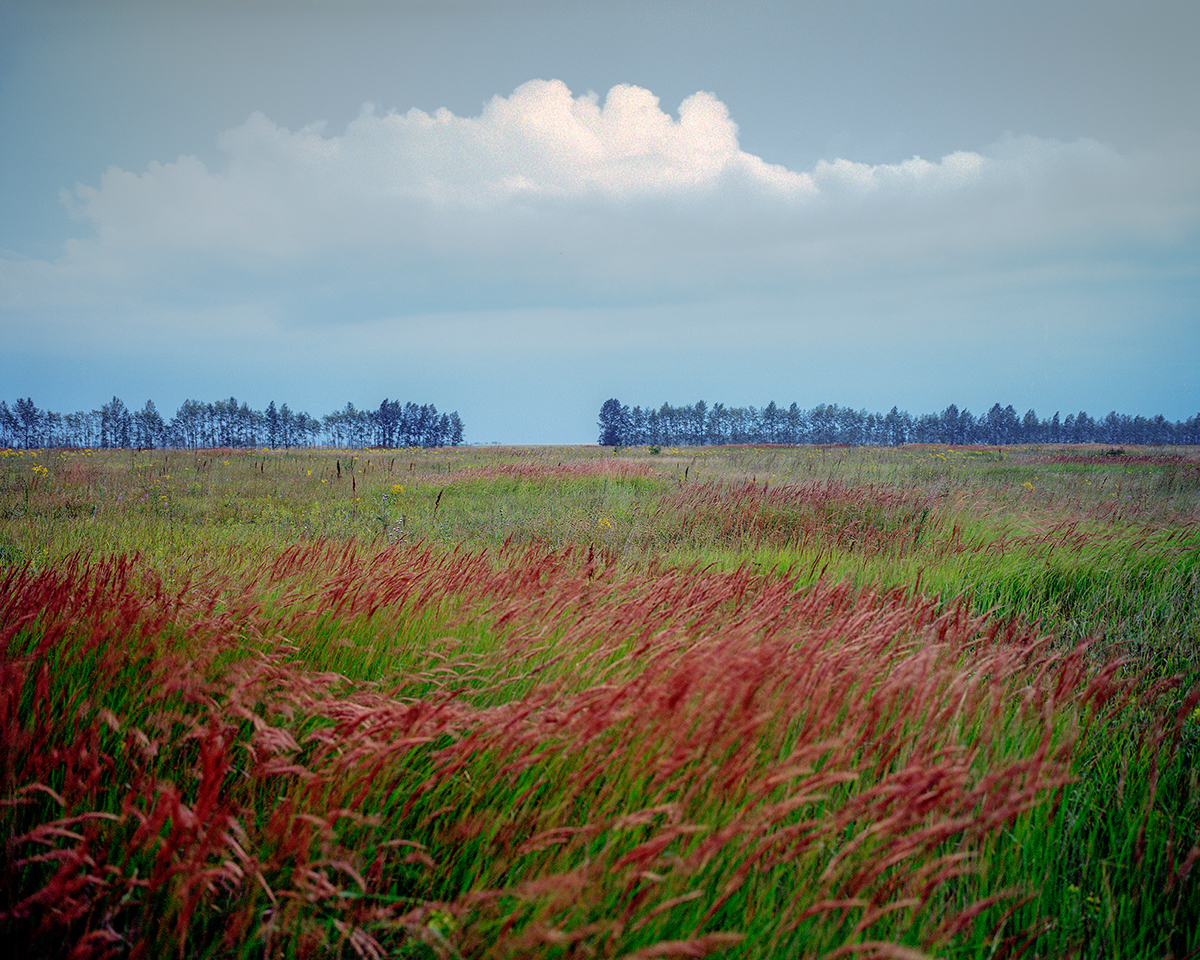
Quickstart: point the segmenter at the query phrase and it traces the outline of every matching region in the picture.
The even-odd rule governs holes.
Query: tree
[[[811,411],[810,420],[812,431],[811,442],[817,444],[829,444],[834,442],[835,436],[835,419],[837,411],[836,405],[819,404]]]
[[[1003,437],[1003,408],[996,402],[988,412],[985,418],[981,418],[980,424],[983,442],[993,445],[998,445],[1004,442]]]
[[[279,409],[279,440],[285,449],[289,449],[295,441],[296,423],[295,418],[287,403],[283,403]]]
[[[884,426],[884,416],[876,413],[867,413],[865,420],[863,439],[863,443],[867,445],[884,445],[886,441]]]
[[[598,420],[599,435],[598,442],[600,446],[611,446],[615,447],[625,445],[628,429],[629,413],[628,408],[623,406],[617,398],[611,398],[603,403]]]
[[[704,440],[705,444],[716,445],[724,443],[728,435],[729,411],[723,403],[717,402],[710,409],[706,425]]]
[[[804,424],[803,414],[797,403],[793,401],[786,412],[786,442],[793,445],[800,443]]]
[[[381,403],[379,408],[374,417],[375,427],[375,437],[377,445],[384,448],[395,448],[398,429],[402,418],[403,412],[400,402],[385,398]]]
[[[648,408],[646,415],[646,443],[653,445],[664,445],[662,424],[660,414],[658,410]]]
[[[353,403],[348,401],[342,415],[346,441],[352,448],[362,448],[368,444],[371,426],[371,417],[364,411],[356,409]]]
[[[15,445],[18,432],[18,419],[8,406],[6,401],[0,400],[0,448],[8,448]]]
[[[863,441],[866,415],[864,411],[857,411],[847,407],[838,409],[837,420],[837,442],[847,444],[860,445]]]
[[[204,425],[207,414],[207,405],[202,402],[188,399],[184,401],[177,412],[173,424],[173,428],[181,444],[187,447],[194,448],[201,446],[204,439]]]
[[[81,410],[64,416],[64,430],[63,441],[64,445],[77,448],[91,446],[92,440],[89,430],[91,415]]]
[[[132,418],[128,410],[120,399],[114,396],[110,402],[101,406],[101,421],[100,442],[102,447],[127,448],[131,445],[131,434]]]
[[[133,415],[134,445],[140,448],[152,448],[163,445],[165,429],[165,425],[152,400],[147,400],[145,407]]]
[[[943,434],[943,426],[941,417],[935,413],[920,414],[915,420],[910,435],[910,440],[917,443],[931,443],[940,442]]]
[[[251,427],[251,415],[247,404],[238,402],[232,395],[228,400],[219,400],[210,406],[213,426],[213,441],[223,447],[239,447],[249,445],[249,435]]]
[[[338,447],[345,446],[353,448],[361,448],[367,445],[375,417],[367,412],[356,409],[353,403],[348,401],[344,409],[324,416],[321,422],[331,444]]]
[[[761,412],[761,438],[764,442],[773,443],[779,442],[781,433],[782,415],[773,399]]]
[[[403,412],[400,422],[397,426],[397,445],[405,447],[416,447],[419,443],[419,430],[420,408],[414,401],[407,401],[404,405]]]
[[[43,420],[43,414],[30,398],[16,400],[13,411],[16,420],[17,434],[23,447],[27,449],[40,445],[40,430]]]
[[[664,402],[658,410],[658,421],[659,443],[666,445],[679,442],[679,436],[676,411],[670,404]]]
[[[439,416],[436,406],[432,404],[421,405],[419,418],[420,428],[420,445],[426,448],[432,448],[440,445],[438,439]]]
[[[314,420],[305,410],[295,414],[293,418],[293,432],[295,445],[304,446],[310,445],[310,437],[316,436],[322,426],[319,420]]]
[[[341,447],[345,445],[345,415],[343,411],[335,411],[322,417],[323,426],[330,445],[336,447]]]
[[[907,442],[908,426],[905,421],[909,419],[907,413],[901,415],[897,407],[893,406],[884,419],[882,428],[885,443],[892,446],[898,446]]]
[[[1165,419],[1162,414],[1157,414],[1152,419],[1150,425],[1151,438],[1153,443],[1163,445],[1171,443],[1172,439],[1170,425]]]
[[[1200,413],[1198,413],[1179,426],[1183,435],[1179,439],[1179,443],[1192,444],[1200,444]]]
[[[952,403],[942,412],[940,419],[941,431],[938,439],[942,442],[951,444],[959,442],[960,430],[960,414],[956,405]]]
[[[275,448],[279,445],[280,435],[280,417],[274,400],[271,400],[265,413],[265,418],[266,445],[271,448]]]
[[[707,406],[705,400],[699,400],[691,407],[687,409],[687,442],[691,445],[700,445],[704,443],[705,425],[707,414]]]
[[[647,412],[641,406],[635,406],[630,413],[630,423],[628,440],[631,445],[640,445],[649,443],[647,425]]]
[[[1030,443],[1034,443],[1041,442],[1042,436],[1041,424],[1034,409],[1030,409],[1025,414],[1022,421],[1021,436],[1021,442]]]
[[[464,429],[462,421],[457,411],[452,411],[449,415],[449,434],[448,441],[451,446],[457,446],[463,444],[464,433]]]
[[[960,413],[959,420],[960,437],[956,442],[963,444],[969,444],[977,442],[979,430],[979,422],[974,416],[969,409],[965,409]]]
[[[1093,431],[1094,423],[1089,415],[1084,411],[1080,411],[1075,418],[1073,438],[1073,442],[1080,443],[1085,443],[1090,442],[1093,438]]]
[[[258,439],[262,429],[263,417],[262,413],[251,409],[246,401],[242,401],[237,409],[238,445],[245,447],[254,447],[258,445]]]

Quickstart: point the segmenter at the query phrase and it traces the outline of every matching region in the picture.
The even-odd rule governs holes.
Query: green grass
[[[591,448],[326,451],[8,452],[0,455],[0,802],[8,839],[0,872],[0,934],[23,956],[838,956],[1185,956],[1200,948],[1200,565],[1200,458],[1191,450],[901,448],[881,450],[761,447],[607,451]]]

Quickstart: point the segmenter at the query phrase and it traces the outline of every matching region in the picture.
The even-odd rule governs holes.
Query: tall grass
[[[1188,460],[1005,452],[939,449],[889,453],[807,450],[688,451],[575,457],[568,451],[71,454],[9,455],[0,465],[0,801],[7,839],[0,868],[0,936],[19,956],[125,957],[906,956],[1185,956],[1200,948],[1196,532]]]
[[[572,945],[608,955],[699,955],[736,942],[739,956],[897,954],[892,947],[985,954],[997,944],[1077,945],[1088,929],[1061,926],[1062,899],[1098,871],[1094,860],[1131,843],[1141,851],[1123,877],[1100,872],[1133,920],[1153,919],[1155,941],[1194,934],[1188,810],[1160,799],[1156,771],[1171,764],[1185,720],[1169,714],[1138,748],[1151,767],[1125,772],[1127,819],[1097,827],[1071,791],[1076,765],[1131,701],[1162,709],[1169,684],[1147,692],[1115,668],[1089,673],[1082,650],[1056,655],[1044,639],[898,589],[878,594],[827,583],[799,593],[793,583],[752,573],[663,570],[632,574],[584,552],[519,549],[447,563],[432,550],[314,546],[267,559],[248,583],[211,575],[170,591],[135,558],[72,562],[55,572],[10,571],[4,582],[5,933],[24,955],[385,955],[558,956]],[[415,617],[427,634],[394,643],[396,664],[354,684],[320,662],[366,644],[381,649],[399,621]],[[1047,884],[1037,871],[1058,861],[1072,883]],[[322,591],[307,608],[294,598],[315,583]],[[1020,852],[1028,842],[1046,853],[1031,865]],[[1172,827],[1141,837],[1150,818]]]

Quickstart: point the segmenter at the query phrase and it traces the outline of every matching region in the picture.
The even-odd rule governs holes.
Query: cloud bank
[[[9,336],[28,347],[67,328],[73,315],[99,315],[132,338],[142,316],[196,316],[203,327],[227,334],[221,311],[241,330],[255,316],[263,333],[291,324],[368,322],[444,310],[680,302],[753,294],[787,295],[809,282],[990,269],[999,260],[1071,261],[1098,247],[1152,248],[1194,234],[1200,217],[1200,192],[1191,173],[1200,158],[1196,143],[1183,141],[1146,155],[1123,155],[1100,143],[1009,136],[981,150],[874,165],[834,158],[806,171],[791,171],[741,150],[737,126],[716,96],[701,92],[686,98],[672,117],[649,90],[627,85],[575,97],[563,82],[534,80],[486,104],[475,118],[439,111],[381,112],[369,104],[338,134],[321,123],[290,131],[258,113],[217,139],[226,161],[213,169],[193,156],[151,163],[140,173],[110,167],[95,186],[77,185],[62,197],[81,229],[56,261],[0,259],[0,280]]]
[[[223,170],[210,170],[194,157],[150,165],[141,175],[114,168],[102,175],[99,187],[79,185],[66,198],[75,217],[92,225],[100,241],[112,246],[237,250],[287,257],[322,243],[407,238],[427,227],[411,213],[493,215],[501,211],[594,203],[621,214],[637,203],[760,202],[801,233],[814,214],[838,205],[907,206],[914,215],[929,215],[962,204],[1022,202],[1044,206],[1048,215],[1083,205],[1113,220],[1113,226],[1130,226],[1121,199],[1133,190],[1142,205],[1156,200],[1153,185],[1138,182],[1138,163],[1093,142],[1006,138],[985,153],[960,151],[933,162],[916,157],[893,164],[870,165],[843,159],[821,162],[810,172],[793,172],[740,150],[737,127],[723,104],[709,93],[695,93],[671,117],[651,92],[628,84],[612,88],[602,103],[594,93],[575,97],[561,81],[532,81],[488,103],[478,117],[458,117],[445,110],[380,113],[369,103],[341,135],[326,135],[323,123],[290,132],[258,113],[217,139],[229,162]],[[1178,215],[1168,195],[1168,210],[1142,210],[1151,223]]]

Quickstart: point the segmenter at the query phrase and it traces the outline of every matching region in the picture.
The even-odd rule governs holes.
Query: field
[[[1200,957],[1200,451],[1194,448],[936,448],[464,448],[433,450],[0,451],[0,808],[6,839],[0,871],[0,939],[19,957],[458,958],[597,957]]]

